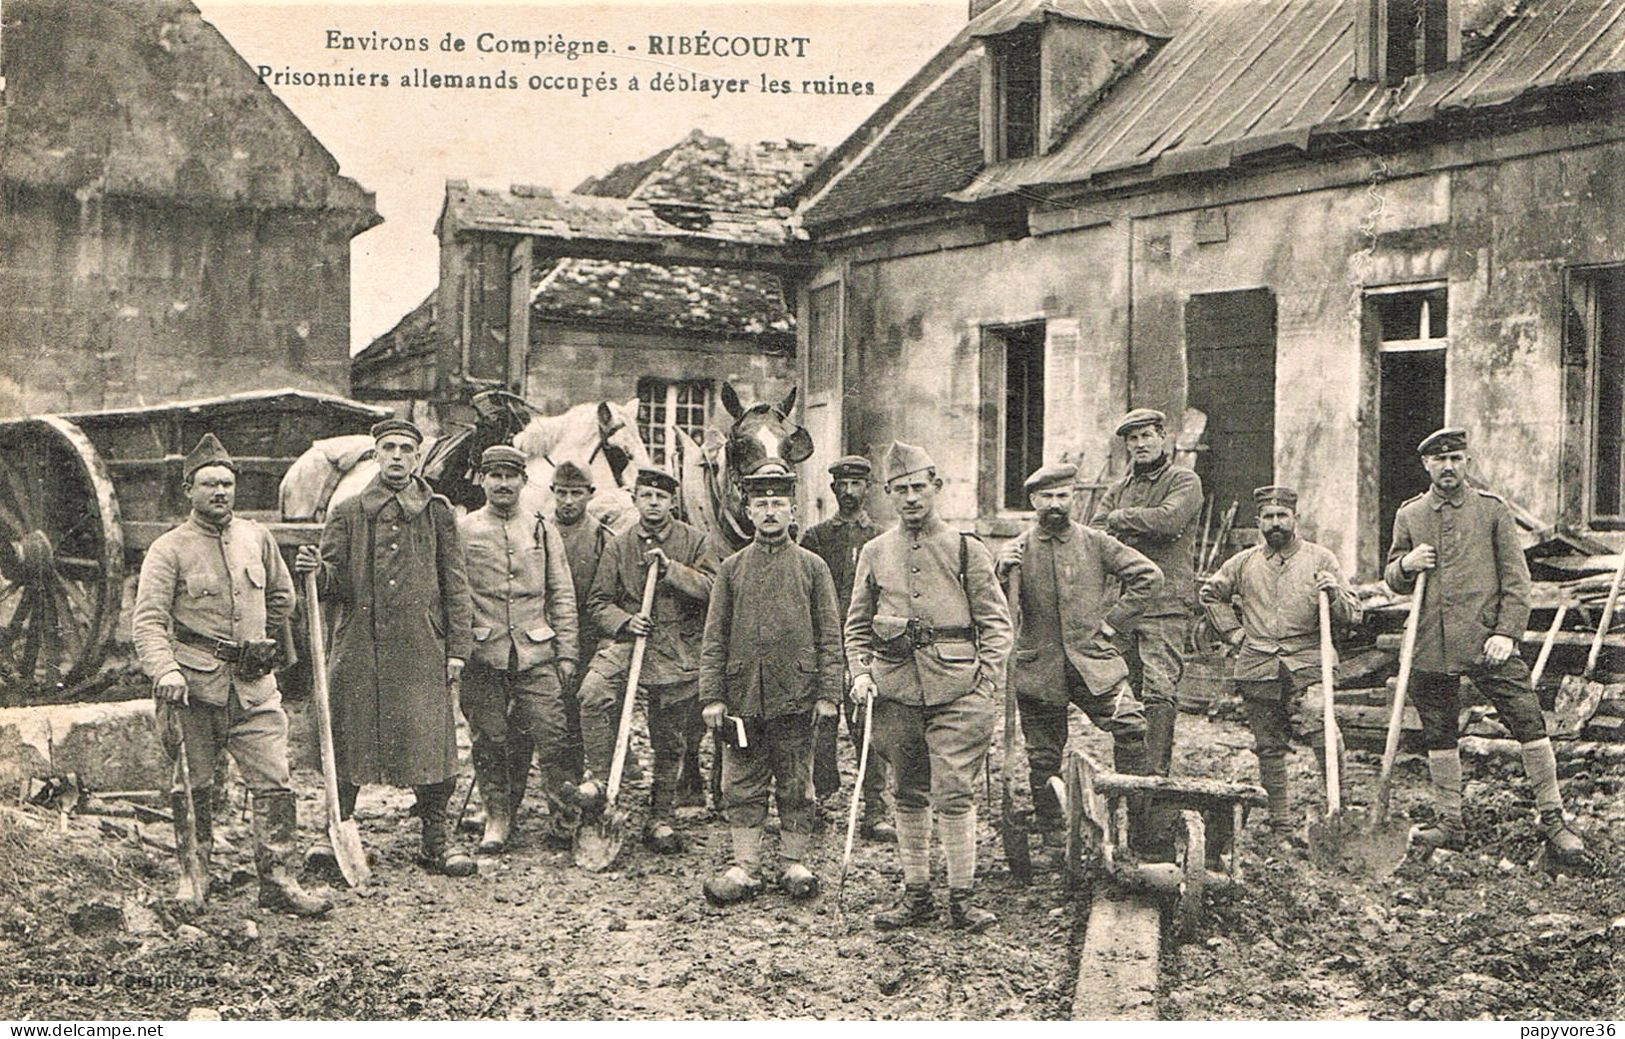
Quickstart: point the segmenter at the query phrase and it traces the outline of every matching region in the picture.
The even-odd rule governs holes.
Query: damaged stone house
[[[1471,428],[1481,478],[1541,521],[1601,532],[1625,529],[1625,116],[1625,0],[973,0],[969,24],[824,161],[792,196],[820,263],[799,291],[800,379],[818,452],[807,472],[848,451],[876,454],[893,437],[927,445],[944,465],[946,517],[991,534],[1012,533],[1026,506],[1020,480],[1043,460],[1081,459],[1081,477],[1094,477],[1114,445],[1113,420],[1131,405],[1207,414],[1203,470],[1218,510],[1237,500],[1247,526],[1252,486],[1276,481],[1300,487],[1306,529],[1363,578],[1377,574],[1397,504],[1426,485],[1413,448],[1424,433],[1447,422]]]
[[[775,270],[639,261],[620,248],[599,256],[570,253],[569,237],[615,228],[630,204],[643,219],[683,236],[774,245],[785,241],[785,213],[773,213],[774,202],[819,162],[824,149],[793,142],[762,142],[741,146],[695,130],[667,149],[584,182],[568,195],[521,184],[497,191],[450,180],[437,226],[441,247],[441,282],[422,304],[352,360],[354,393],[364,400],[387,401],[427,422],[457,412],[458,401],[483,388],[500,387],[516,392],[551,414],[588,400],[638,401],[640,433],[656,462],[667,463],[677,428],[700,440],[717,410],[720,384],[730,381],[745,400],[780,399],[794,380],[795,316]]]
[[[339,173],[336,160],[258,78],[220,33],[187,0],[8,0],[3,9],[0,109],[0,415],[97,409],[284,386],[346,395],[349,388],[350,239],[380,221],[370,193]]]

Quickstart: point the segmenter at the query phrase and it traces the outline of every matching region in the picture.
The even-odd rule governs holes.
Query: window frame
[[[698,443],[702,443],[713,410],[714,382],[708,379],[669,379],[657,376],[643,376],[637,382],[638,409],[637,414],[638,433],[654,465],[667,468],[673,459],[674,431],[680,428]],[[699,422],[679,421],[679,415],[685,413],[691,416],[695,408],[699,409]]]
[[[1601,391],[1602,345],[1600,310],[1601,295],[1595,287],[1598,282],[1611,275],[1619,281],[1625,294],[1625,261],[1610,263],[1571,266],[1564,271],[1564,312],[1562,356],[1564,367],[1583,367],[1583,383],[1578,402],[1583,409],[1582,433],[1579,445],[1583,475],[1580,501],[1586,527],[1597,530],[1610,531],[1625,530],[1625,395],[1623,391],[1616,441],[1619,445],[1616,475],[1617,512],[1599,511],[1597,483],[1600,469],[1598,406]],[[1588,283],[1586,304],[1589,311],[1583,330],[1584,342],[1571,342],[1574,333],[1567,316],[1579,301],[1578,282]]]

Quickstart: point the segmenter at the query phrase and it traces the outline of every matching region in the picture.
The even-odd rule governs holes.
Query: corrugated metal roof
[[[1222,166],[1238,155],[1283,145],[1304,148],[1316,135],[1353,132],[1432,119],[1446,111],[1506,104],[1532,91],[1625,71],[1625,0],[1539,0],[1525,4],[1481,53],[1451,69],[1415,76],[1393,89],[1354,80],[1354,5],[1346,0],[1207,0],[1202,11],[1140,71],[1126,80],[1061,148],[1048,155],[989,168],[953,198],[967,201],[1045,184],[1076,183],[1108,172],[1156,163],[1159,174]]]

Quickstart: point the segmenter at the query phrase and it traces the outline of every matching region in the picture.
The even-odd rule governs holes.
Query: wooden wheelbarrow
[[[1171,899],[1176,933],[1183,938],[1192,935],[1200,921],[1203,890],[1231,887],[1241,882],[1241,866],[1234,842],[1250,810],[1268,803],[1262,787],[1204,778],[1127,775],[1108,771],[1081,752],[1071,751],[1064,765],[1065,791],[1062,808],[1066,824],[1065,874],[1069,883],[1078,884],[1086,874],[1098,874],[1127,889],[1161,894]],[[1177,812],[1174,862],[1140,862],[1132,849],[1135,820],[1159,805]],[[1149,800],[1143,813],[1131,812],[1131,798],[1142,796]]]

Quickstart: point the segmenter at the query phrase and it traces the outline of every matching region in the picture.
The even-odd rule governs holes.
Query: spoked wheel
[[[124,570],[124,545],[114,487],[108,471],[90,441],[75,424],[52,415],[0,425],[0,703],[50,699],[91,676],[103,659],[120,611]]]

